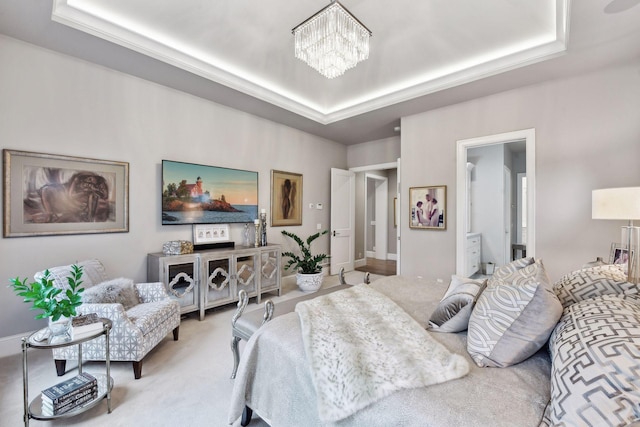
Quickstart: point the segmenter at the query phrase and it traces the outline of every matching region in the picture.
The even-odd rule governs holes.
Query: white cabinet
[[[465,276],[470,277],[474,274],[480,271],[481,263],[481,233],[468,233],[466,241],[466,257]]]
[[[162,253],[148,254],[148,281],[163,281],[169,294],[180,302],[182,314],[199,311],[200,321],[204,318],[205,310],[211,308],[237,301],[239,290],[245,290],[249,297],[256,297],[256,302],[260,303],[262,294],[276,291],[281,295],[281,249],[279,245],[269,245],[261,247],[238,246],[230,248],[206,250],[184,255],[166,255]]]

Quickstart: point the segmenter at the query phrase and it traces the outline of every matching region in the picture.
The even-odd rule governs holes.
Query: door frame
[[[398,192],[400,187],[400,172],[399,174],[400,159],[397,161],[363,166],[353,167],[349,168],[348,170],[356,173],[360,172],[364,172],[371,171],[382,170],[397,169]],[[398,210],[397,237],[398,241],[397,246],[396,260],[397,272],[399,275],[400,257],[400,216]],[[366,241],[365,243],[365,259],[366,257]],[[398,204],[399,202],[399,191],[398,193]],[[366,215],[365,217],[365,226],[366,224]]]
[[[457,162],[456,175],[456,202],[459,207],[465,206],[467,187],[467,149],[472,148],[525,140],[526,146],[527,199],[527,216],[528,220],[527,237],[527,256],[535,256],[535,137],[535,128],[515,131],[457,141],[457,153],[456,158]],[[467,209],[458,208],[456,215],[456,274],[464,276],[466,257]]]
[[[374,245],[376,250],[373,250],[375,259],[387,260],[388,256],[388,216],[387,212],[389,204],[388,201],[388,178],[370,173],[365,173],[365,196],[369,195],[369,179],[376,181],[374,195],[375,199],[374,203],[375,219]],[[368,201],[365,199],[365,227],[368,227],[367,221],[369,220]],[[367,252],[368,243],[367,236],[368,234],[365,229],[364,237],[365,257]]]

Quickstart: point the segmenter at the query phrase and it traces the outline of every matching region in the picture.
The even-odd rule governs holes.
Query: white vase
[[[52,321],[52,318],[50,316],[48,327],[51,334],[49,341],[52,343],[56,343],[63,342],[71,340],[71,325],[72,323],[71,318],[65,317],[60,317],[57,321]]]
[[[318,273],[310,274],[297,273],[296,277],[297,281],[297,284],[302,292],[308,293],[312,293],[318,291],[321,287],[324,275],[322,271]]]

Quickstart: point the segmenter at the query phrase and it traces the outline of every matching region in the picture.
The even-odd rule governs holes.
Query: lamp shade
[[[640,220],[640,187],[628,187],[624,188],[615,188],[592,190],[592,219],[598,219],[623,220]]]

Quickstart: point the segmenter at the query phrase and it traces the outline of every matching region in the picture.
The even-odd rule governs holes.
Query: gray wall
[[[347,157],[348,167],[351,168],[396,162],[401,153],[400,144],[400,138],[399,136],[358,144],[348,146]]]
[[[0,238],[0,277],[6,285],[11,277],[31,277],[35,272],[51,266],[66,264],[94,256],[104,263],[111,277],[127,276],[139,281],[146,281],[146,253],[161,251],[163,242],[178,239],[191,240],[191,226],[161,226],[160,219],[161,159],[168,159],[259,171],[259,206],[269,211],[271,169],[303,173],[303,226],[287,228],[304,235],[315,232],[317,222],[328,229],[330,209],[330,167],[347,168],[347,150],[344,146],[177,91],[9,38],[0,35],[0,140],[3,148],[130,162],[130,229],[129,233],[15,238]],[[4,284],[0,289],[0,338],[40,328],[44,322],[32,319],[35,314]],[[325,236],[313,244],[318,252],[329,252],[329,237]],[[268,230],[268,241],[276,243],[282,241],[279,227]],[[242,225],[231,225],[232,240],[241,241]],[[327,208],[309,210],[308,205],[322,201]]]
[[[624,221],[591,220],[591,190],[598,188],[640,185],[640,119],[640,60],[633,64],[523,88],[407,117],[402,118],[401,178],[402,194],[407,194],[410,186],[447,185],[448,222],[446,231],[411,230],[406,223],[402,225],[401,269],[403,275],[448,279],[455,271],[456,236],[456,141],[528,128],[536,128],[536,256],[542,258],[551,279],[556,281],[562,275],[599,256],[608,257],[610,242],[620,240],[620,229]],[[403,202],[401,215],[408,216],[407,205]]]

